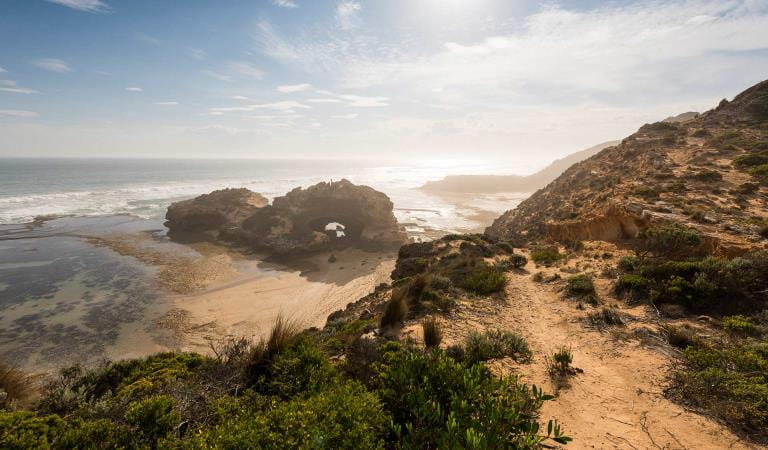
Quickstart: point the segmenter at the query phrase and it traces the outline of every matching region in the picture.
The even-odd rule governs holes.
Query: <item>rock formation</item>
[[[357,186],[346,180],[327,183],[323,182],[305,189],[297,188],[283,196],[275,198],[272,205],[259,209],[242,224],[245,239],[254,247],[265,248],[279,254],[285,254],[350,246],[365,247],[399,246],[408,238],[400,228],[393,213],[393,204],[386,195],[366,186]]]
[[[202,232],[218,237],[221,231],[239,227],[245,219],[251,216],[259,209],[267,205],[269,201],[261,195],[244,188],[238,189],[223,189],[199,196],[193,199],[177,202],[170,205],[167,211],[165,225],[173,232],[183,231]]]
[[[562,242],[578,240],[596,240],[617,241],[635,237],[639,232],[655,223],[678,223],[698,230],[715,252],[736,254],[748,248],[765,247],[768,231],[768,80],[738,95],[730,102],[723,100],[718,107],[700,115],[686,114],[680,119],[645,125],[620,143],[568,168],[562,175],[521,203],[517,208],[502,215],[485,231],[492,237],[523,243],[544,239],[553,239]]]

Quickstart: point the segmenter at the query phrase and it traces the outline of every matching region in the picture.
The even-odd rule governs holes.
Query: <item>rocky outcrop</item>
[[[656,223],[676,223],[699,231],[703,242],[713,253],[738,254],[748,249],[768,248],[768,101],[768,80],[750,88],[729,101],[724,100],[714,109],[701,114],[687,113],[669,120],[645,125],[618,145],[604,149],[592,157],[573,165],[548,185],[497,219],[486,231],[489,236],[521,244],[550,239],[565,243],[578,240],[620,241],[634,238],[645,228]]]
[[[393,204],[386,195],[367,186],[357,186],[346,179],[336,182],[320,183],[305,189],[297,188],[283,196],[275,198],[272,204],[256,211],[242,223],[242,236],[253,247],[268,249],[277,254],[288,254],[352,246],[367,248],[398,246],[407,241],[407,236],[398,224],[393,212]]]
[[[240,227],[244,220],[251,216],[259,209],[269,204],[268,200],[261,195],[244,188],[238,189],[223,189],[199,196],[193,199],[173,203],[167,210],[165,224],[171,232],[203,232],[218,237],[222,231],[234,228]]]

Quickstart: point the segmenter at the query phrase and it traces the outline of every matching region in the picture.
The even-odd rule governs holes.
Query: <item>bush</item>
[[[702,409],[727,423],[758,442],[764,443],[768,442],[768,344],[764,343],[749,344],[739,343],[731,343],[726,346],[697,344],[689,346],[683,351],[685,366],[674,373],[672,387],[669,392],[675,399],[687,405]]]
[[[577,371],[572,367],[573,359],[573,353],[569,346],[560,346],[547,360],[547,366],[549,374],[553,376],[565,376],[574,374]]]
[[[522,362],[526,362],[530,360],[532,353],[526,340],[521,336],[510,331],[490,330],[491,331],[478,332],[474,331],[470,332],[466,339],[465,344],[466,360],[470,362],[477,362],[506,357],[511,357],[517,361]]]
[[[287,402],[247,394],[243,399],[231,399],[221,405],[217,412],[219,425],[199,430],[193,437],[191,448],[383,448],[389,418],[376,395],[367,391],[356,382],[344,382],[338,386],[308,397],[299,397]]]
[[[565,294],[570,297],[575,297],[579,298],[587,296],[592,296],[596,295],[594,284],[591,278],[586,275],[582,274],[568,278],[565,289]]]
[[[639,297],[644,296],[647,294],[650,284],[649,280],[641,275],[633,274],[625,274],[620,276],[615,285],[615,290],[617,294],[628,294],[633,297]]]
[[[625,324],[625,317],[615,308],[604,307],[598,312],[593,312],[588,315],[588,319],[592,325],[599,327],[608,326],[620,326]]]
[[[757,333],[757,327],[750,318],[742,315],[734,315],[732,316],[727,316],[722,319],[722,328],[731,333],[743,335],[749,335]]]
[[[479,264],[465,279],[462,286],[466,290],[479,295],[489,295],[503,290],[507,282],[505,274],[497,268],[483,264]]]
[[[430,319],[425,319],[422,323],[424,341],[426,348],[438,348],[442,340],[442,331],[437,321],[433,318],[428,318]]]
[[[543,249],[538,249],[531,252],[531,257],[534,262],[538,265],[550,266],[554,264],[565,257],[565,255],[561,255],[557,249],[558,248],[541,248]]]
[[[126,412],[125,417],[126,423],[135,428],[144,438],[147,442],[152,443],[163,437],[169,435],[180,422],[180,417],[178,412],[176,411],[173,399],[167,396],[158,395],[146,398],[131,404]]]
[[[700,236],[697,230],[688,229],[676,224],[671,225],[663,225],[649,228],[643,231],[640,235],[640,241],[638,245],[638,253],[641,255],[648,255],[671,258],[689,255],[695,251],[701,242]]]
[[[439,351],[427,354],[402,350],[388,352],[376,384],[385,408],[391,412],[393,420],[393,433],[397,447],[410,448],[511,448],[528,449],[537,448],[550,438],[564,444],[571,439],[562,435],[558,426],[551,422],[546,433],[541,432],[535,417],[543,402],[552,398],[534,387],[530,389],[513,378],[495,378],[484,365],[465,366]]]
[[[287,399],[300,394],[314,393],[322,391],[337,381],[338,375],[337,371],[329,362],[327,357],[319,347],[307,336],[299,336],[286,348],[276,354],[254,386],[256,390],[262,393]]]

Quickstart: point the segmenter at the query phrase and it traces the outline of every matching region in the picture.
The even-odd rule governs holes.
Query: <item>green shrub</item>
[[[727,331],[736,334],[748,335],[757,333],[757,327],[750,318],[742,315],[734,315],[732,316],[727,316],[722,319],[722,327]]]
[[[288,399],[299,394],[315,393],[322,391],[337,381],[338,375],[337,371],[329,362],[327,357],[319,347],[307,336],[298,336],[288,347],[276,354],[254,386],[255,389],[262,393]]]
[[[547,368],[550,375],[555,376],[565,376],[574,374],[576,372],[572,365],[574,359],[571,348],[567,346],[561,346],[547,358]]]
[[[487,295],[504,290],[507,281],[505,274],[497,268],[483,264],[479,264],[470,273],[464,281],[462,285],[464,289],[479,295]]]
[[[625,274],[620,276],[615,285],[615,290],[617,294],[628,294],[634,297],[639,297],[647,294],[650,284],[649,280],[641,275],[633,274]]]
[[[683,326],[665,325],[663,329],[670,345],[680,349],[684,349],[692,345],[698,344],[699,340],[696,335],[694,330],[688,326]]]
[[[554,264],[565,257],[565,255],[560,254],[556,248],[541,248],[531,252],[531,257],[534,262],[539,265],[550,266]]]
[[[428,318],[430,319],[426,319],[422,322],[422,326],[424,341],[426,348],[438,348],[442,340],[442,331],[437,321],[433,318]]]
[[[37,417],[34,413],[26,411],[16,412],[8,412],[0,411],[0,447],[7,449],[39,449],[51,448],[51,444],[61,432],[64,427],[62,419],[56,415],[51,415],[43,417]]]
[[[648,228],[641,233],[639,237],[638,248],[638,253],[642,255],[649,255],[671,258],[687,255],[693,253],[697,249],[701,242],[700,236],[697,230],[685,228],[676,224],[662,225]]]
[[[201,429],[191,439],[193,448],[354,448],[370,449],[382,448],[390,420],[376,395],[367,391],[357,383],[348,381],[330,389],[308,397],[298,397],[286,402],[251,395],[240,399],[233,399],[223,404],[218,411],[218,425]]]
[[[675,399],[687,405],[702,409],[719,418],[757,442],[768,443],[768,344],[764,343],[750,344],[732,343],[725,346],[700,344],[688,346],[684,351],[685,366],[674,373],[672,387],[669,392]]]
[[[591,278],[584,274],[580,274],[568,278],[565,289],[565,294],[570,297],[575,297],[579,298],[596,294],[594,284]]]
[[[511,357],[517,361],[524,362],[529,361],[532,353],[526,340],[520,335],[510,331],[494,330],[479,332],[474,331],[470,332],[466,339],[465,344],[466,360],[470,362],[477,362],[506,357]]]
[[[148,442],[152,443],[161,438],[166,436],[171,433],[180,422],[180,417],[175,407],[175,402],[168,396],[159,395],[157,396],[151,396],[131,404],[128,408],[125,414],[125,419],[128,424],[136,429]]]
[[[465,366],[439,351],[427,354],[401,350],[387,353],[376,384],[385,408],[391,412],[393,420],[393,432],[397,447],[410,448],[510,448],[527,449],[536,448],[550,438],[565,444],[570,438],[563,436],[556,424],[550,423],[546,434],[541,430],[535,418],[543,401],[551,399],[536,388],[530,389],[513,378],[495,378],[484,365]]]
[[[765,164],[768,164],[768,153],[763,152],[761,153],[744,155],[734,158],[733,162],[734,166],[740,169],[748,169],[748,168]]]
[[[619,312],[616,308],[604,307],[599,311],[588,314],[588,319],[591,324],[597,327],[610,326],[620,326],[625,324],[625,316]]]

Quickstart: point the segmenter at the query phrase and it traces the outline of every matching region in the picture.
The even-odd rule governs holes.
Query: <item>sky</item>
[[[1,0],[0,5],[0,157],[323,158],[514,160],[543,163],[604,141],[626,137],[643,124],[688,111],[702,111],[768,77],[768,0],[613,1],[423,0]]]

